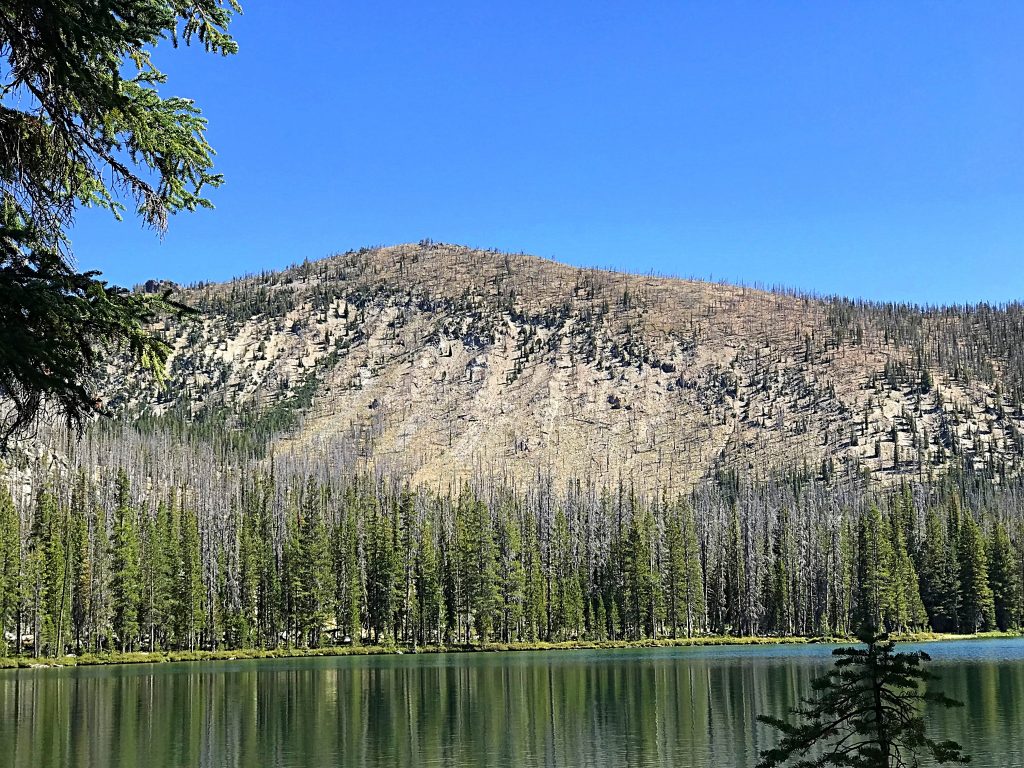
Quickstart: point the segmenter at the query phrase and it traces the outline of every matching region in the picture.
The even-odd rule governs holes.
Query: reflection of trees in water
[[[578,767],[679,765],[714,766],[752,765],[772,735],[754,725],[756,713],[785,713],[829,661],[703,656],[695,653],[681,660],[655,652],[648,655],[515,655],[334,660],[185,667],[82,669],[60,672],[12,673],[0,679],[0,753],[16,767],[167,765],[222,767],[326,765],[363,766],[569,766]],[[928,713],[935,733],[953,733],[980,762],[995,749],[1007,750],[1001,764],[1022,764],[1019,725],[1024,719],[1024,665],[959,663],[936,665],[944,692],[966,701],[965,709]]]
[[[1024,660],[1015,662],[969,664],[957,663],[936,664],[931,670],[940,677],[935,683],[941,690],[965,703],[965,708],[953,710],[933,709],[928,712],[928,724],[934,724],[935,732],[953,735],[973,757],[972,763],[983,765],[1024,765]]]

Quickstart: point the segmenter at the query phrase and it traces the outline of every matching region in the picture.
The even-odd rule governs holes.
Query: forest
[[[528,488],[482,479],[442,489],[410,488],[401,478],[340,470],[328,460],[285,458],[267,465],[213,466],[200,454],[136,452],[135,462],[87,439],[75,461],[35,471],[32,483],[8,482],[0,490],[0,616],[4,653],[43,656],[121,651],[323,647],[342,644],[427,645],[693,637],[702,635],[847,637],[865,622],[897,632],[973,633],[1021,627],[1024,577],[1024,520],[1020,484],[954,473],[928,483],[905,483],[887,488],[825,479],[801,469],[757,483],[723,471],[687,494],[640,496],[623,482],[605,486],[579,478],[560,487],[540,475]],[[114,458],[108,466],[97,464],[98,454]]]
[[[324,440],[289,443],[319,404],[365,386],[363,374],[317,389],[357,338],[369,307],[388,308],[389,273],[475,254],[426,242],[415,247],[353,253],[221,286],[195,286],[189,295],[205,316],[238,325],[257,317],[240,362],[226,359],[230,329],[179,322],[163,329],[183,350],[169,365],[170,384],[143,397],[140,382],[120,382],[108,404],[118,418],[97,420],[81,433],[47,424],[27,448],[7,455],[0,490],[0,647],[3,653],[55,657],[70,653],[312,648],[353,644],[412,647],[721,636],[848,637],[865,622],[900,633],[1017,631],[1024,622],[1024,485],[1017,467],[1021,453],[1020,306],[926,309],[725,290],[729,312],[751,305],[787,316],[796,301],[820,324],[820,333],[784,332],[751,359],[744,404],[728,404],[723,387],[737,387],[743,360],[689,379],[630,334],[657,299],[628,283],[610,310],[629,332],[617,333],[597,371],[656,370],[676,389],[698,392],[696,404],[670,402],[666,414],[693,407],[703,421],[663,424],[658,456],[689,450],[706,468],[692,489],[659,490],[658,462],[587,476],[566,475],[536,459],[532,476],[485,455],[472,455],[455,474],[416,484],[410,477],[430,455],[404,455],[376,439],[388,404],[360,393],[364,413],[335,417]],[[584,340],[597,338],[588,321],[627,278],[494,254],[478,261],[483,279],[496,287],[452,299],[428,284],[397,298],[405,311],[446,309],[423,327],[427,347],[458,337],[476,355],[503,312],[530,322],[513,374],[571,310],[538,298],[529,318],[520,299],[575,279]],[[884,354],[885,368],[869,375],[844,405],[833,396],[843,370],[813,372],[841,347],[870,343]],[[778,431],[774,452],[727,444],[717,456],[693,448],[732,418]],[[760,314],[750,309],[720,338],[757,338]],[[814,450],[795,466],[784,450],[820,427]],[[267,375],[270,389],[240,396],[243,375]],[[326,355],[293,371],[284,364],[310,349]],[[636,413],[627,406],[601,400],[602,414]],[[446,403],[452,383],[424,383]],[[408,393],[397,393],[395,417],[405,418]],[[321,333],[301,317],[337,321]],[[385,354],[374,347],[366,365],[381,367]],[[639,451],[632,432],[619,452]],[[280,372],[264,359],[275,344]],[[707,319],[730,314],[709,304]],[[708,333],[689,320],[694,340]]]

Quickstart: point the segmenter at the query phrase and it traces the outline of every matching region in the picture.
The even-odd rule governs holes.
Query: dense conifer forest
[[[183,294],[199,315],[158,324],[172,351],[164,387],[124,374],[118,359],[105,359],[97,383],[114,418],[96,421],[79,435],[50,423],[8,456],[0,489],[0,625],[6,654],[303,648],[351,644],[418,646],[730,636],[849,636],[865,622],[897,632],[969,633],[1016,630],[1024,621],[1024,422],[1020,305],[929,308],[859,302],[573,268],[540,259],[423,242],[417,245],[367,249],[223,284],[193,286]]]
[[[494,642],[672,638],[708,635],[847,636],[865,620],[893,631],[975,632],[1018,629],[1022,620],[1024,533],[1020,485],[957,472],[933,481],[878,488],[854,478],[838,479],[802,468],[762,483],[724,472],[685,495],[638,495],[625,480],[608,486],[580,479],[561,484],[542,476],[526,486],[484,477],[443,488],[412,488],[400,478],[369,474],[329,456],[283,455],[262,463],[227,460],[196,442],[185,452],[166,434],[159,440],[136,425],[114,435],[93,429],[62,463],[47,454],[10,469],[0,494],[0,612],[5,652],[50,656],[82,652],[304,647],[350,644],[446,645]]]

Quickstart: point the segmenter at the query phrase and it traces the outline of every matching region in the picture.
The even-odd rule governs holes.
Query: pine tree
[[[20,520],[6,483],[0,483],[0,648],[5,656],[11,651],[20,652],[20,638],[16,636],[18,631],[17,620],[20,608],[22,564],[20,534]],[[6,637],[8,632],[15,636],[13,647],[7,646]]]
[[[889,570],[892,580],[892,590],[893,600],[886,615],[886,625],[901,631],[921,628],[927,624],[927,615],[920,593],[918,576],[903,533],[904,528],[897,509],[888,521],[886,532],[891,542],[890,550],[892,559],[889,565]]]
[[[281,573],[281,553],[278,543],[280,538],[277,518],[272,514],[271,499],[274,492],[274,479],[272,474],[254,478],[250,500],[250,505],[254,519],[252,523],[256,540],[256,561],[257,577],[256,610],[258,633],[264,646],[274,648],[279,647],[281,639],[283,589]]]
[[[519,527],[512,518],[511,503],[507,501],[499,508],[497,535],[498,561],[498,586],[501,610],[501,637],[504,642],[510,642],[521,635],[525,611],[526,574],[524,565],[525,561]]]
[[[601,582],[609,629],[609,636],[613,639],[624,639],[632,636],[632,629],[628,622],[631,616],[630,601],[630,586],[629,527],[624,523],[621,500],[613,513],[606,499],[602,501],[608,511],[608,516],[612,521],[611,526],[608,558],[601,571]]]
[[[935,678],[920,666],[931,659],[925,652],[896,653],[887,635],[864,629],[858,635],[867,648],[841,648],[833,651],[836,661],[831,671],[811,684],[816,696],[804,700],[793,712],[800,722],[793,724],[776,717],[761,715],[758,719],[783,733],[778,746],[761,752],[758,768],[774,768],[787,765],[815,768],[842,766],[849,768],[892,768],[919,764],[923,755],[936,764],[965,763],[969,760],[957,742],[932,740],[926,736],[922,710],[924,705],[954,707],[963,705],[933,690],[921,691],[922,685]]]
[[[767,606],[769,626],[775,633],[783,635],[792,635],[794,631],[794,610],[792,594],[792,544],[788,509],[784,508],[779,513],[772,539],[771,558],[771,571],[768,584]]]
[[[399,562],[398,566],[399,580],[396,584],[398,610],[398,623],[401,628],[400,637],[402,642],[410,643],[414,642],[415,617],[418,612],[418,596],[414,586],[416,550],[414,537],[417,525],[415,495],[407,484],[401,491],[398,503],[395,508],[395,528],[396,552]]]
[[[725,553],[724,585],[725,622],[733,634],[742,635],[750,634],[751,624],[747,606],[747,579],[745,545],[739,515],[738,506],[734,503],[727,533]]]
[[[684,598],[683,598],[686,565],[682,526],[676,510],[672,510],[667,515],[665,526],[666,567],[664,574],[664,590],[669,636],[675,639],[682,621]]]
[[[575,561],[573,542],[564,510],[559,507],[555,516],[552,536],[553,562],[553,569],[551,605],[552,623],[551,632],[555,638],[563,640],[578,637],[581,633],[583,622],[583,597]]]
[[[920,550],[918,569],[919,574],[920,594],[932,629],[939,632],[950,632],[957,630],[957,602],[958,580],[955,570],[956,561],[951,555],[947,537],[947,531],[936,509],[930,508],[926,514],[924,535]]]
[[[470,551],[466,553],[468,566],[467,580],[466,584],[467,594],[468,613],[472,614],[474,628],[481,642],[489,642],[499,608],[500,595],[497,576],[496,547],[489,509],[484,502],[478,500],[473,504],[469,528]]]
[[[136,512],[131,503],[130,488],[126,473],[123,469],[117,472],[114,529],[111,545],[112,579],[111,596],[113,611],[114,630],[122,652],[133,650],[138,639],[140,626],[139,619],[142,606],[142,589],[139,540],[137,531]]]
[[[960,583],[960,570],[959,566],[962,511],[960,496],[955,492],[949,497],[946,521],[946,551],[944,556],[948,573],[947,582],[951,591],[949,596],[950,606],[950,614],[953,618],[952,631],[956,631],[962,623],[961,610],[962,587]]]
[[[141,555],[140,560],[142,576],[141,613],[142,624],[148,638],[148,649],[155,650],[158,646],[158,638],[163,635],[169,620],[171,608],[172,584],[168,559],[168,541],[166,537],[170,527],[170,510],[166,501],[160,501],[155,516],[143,515],[141,530]]]
[[[468,483],[464,483],[453,511],[453,531],[446,559],[447,575],[444,581],[449,627],[459,641],[467,644],[471,642],[472,620],[472,594],[473,571],[477,546],[473,536],[472,518],[476,515],[475,498]]]
[[[164,545],[164,571],[162,575],[166,588],[165,625],[163,629],[164,642],[168,648],[179,648],[184,645],[183,638],[178,635],[181,625],[179,616],[182,606],[179,599],[179,590],[181,578],[182,558],[181,550],[182,542],[182,513],[178,495],[173,489],[168,495],[164,506],[165,514],[157,518]]]
[[[92,565],[90,593],[92,597],[89,604],[90,614],[88,623],[92,636],[91,643],[93,651],[98,652],[105,648],[110,648],[112,627],[111,585],[112,581],[111,570],[109,523],[106,507],[101,504],[96,506],[91,517],[91,539],[90,558]]]
[[[307,483],[295,524],[297,530],[293,533],[291,554],[289,565],[296,637],[297,643],[304,647],[317,647],[320,643],[322,630],[329,616],[333,615],[333,598],[335,591],[328,536],[324,515],[322,490],[311,477]],[[381,542],[382,551],[393,558],[393,541]]]
[[[360,644],[362,635],[363,580],[359,557],[359,537],[357,523],[361,508],[361,501],[355,488],[348,488],[345,494],[343,517],[335,529],[335,555],[338,595],[336,602],[338,609],[338,621],[354,645]]]
[[[965,514],[961,520],[958,544],[958,560],[960,567],[960,590],[959,609],[960,631],[968,633],[995,628],[994,598],[989,582],[988,565],[985,544],[977,523],[972,514]]]
[[[877,506],[872,504],[867,512],[861,516],[858,524],[856,621],[859,626],[883,627],[887,617],[891,618],[895,597],[892,575],[890,570],[893,559],[892,546],[887,533],[887,527]]]
[[[419,632],[421,642],[429,644],[442,642],[443,594],[441,586],[440,566],[434,529],[430,521],[425,520],[420,531],[416,573],[417,603],[420,615]]]
[[[0,292],[3,296],[3,344],[0,348],[0,373],[7,405],[0,442],[30,425],[43,408],[55,409],[73,427],[81,427],[87,417],[103,409],[93,390],[100,351],[116,348],[136,367],[162,376],[171,347],[150,325],[156,311],[181,309],[162,293],[148,294],[108,285],[95,271],[77,271],[67,233],[80,206],[104,208],[119,218],[127,202],[147,225],[163,231],[171,215],[211,205],[202,192],[220,184],[223,178],[213,171],[213,151],[206,139],[206,122],[192,100],[164,94],[165,75],[155,65],[154,46],[173,37],[175,45],[196,43],[210,53],[233,54],[238,48],[226,30],[232,16],[241,7],[233,0],[196,0],[187,4],[162,0],[126,0],[116,3],[57,2],[5,4],[0,35],[0,93],[19,95],[3,104],[4,158],[0,168]]]
[[[56,515],[52,522],[46,546],[47,575],[45,636],[44,643],[51,655],[59,656],[64,654],[72,595],[70,552],[70,526],[68,510],[66,506],[58,502],[55,509]]]
[[[628,624],[632,625],[634,638],[648,637],[656,638],[663,616],[664,605],[655,547],[655,521],[649,508],[640,506],[634,501],[632,505],[634,510],[628,534],[626,559],[628,592]]]
[[[45,540],[48,535],[48,521],[45,516],[50,506],[49,501],[50,495],[40,491],[36,496],[25,549],[24,577],[22,583],[22,598],[28,617],[28,629],[32,637],[33,656],[40,657],[42,650],[41,639],[44,604],[45,574]]]
[[[726,574],[727,560],[724,551],[720,548],[718,553],[711,562],[708,578],[706,579],[708,620],[709,628],[713,634],[720,635],[726,634],[728,617],[727,603]]]
[[[525,613],[526,639],[532,642],[547,636],[547,618],[548,611],[541,554],[536,528],[532,523],[527,523],[526,530],[525,552],[527,557],[525,577]]]
[[[1004,631],[1015,629],[1020,625],[1022,595],[1019,572],[1013,551],[1013,547],[1005,526],[1002,521],[996,520],[993,524],[987,547],[988,568],[990,585],[993,596],[995,625],[999,630]]]
[[[229,586],[229,555],[223,542],[218,536],[210,542],[211,552],[209,556],[206,602],[207,608],[207,629],[206,644],[208,649],[215,651],[221,648],[223,641],[234,642],[235,638],[231,634],[232,613],[231,605],[232,601]]]
[[[243,501],[238,537],[239,582],[238,587],[238,612],[235,629],[238,646],[242,648],[257,647],[259,640],[259,622],[260,586],[263,567],[261,563],[261,549],[259,541],[259,531],[258,506],[254,508],[253,504],[258,504],[258,497],[254,492]]]
[[[834,576],[832,580],[831,614],[832,612],[831,628],[834,634],[844,636],[849,634],[854,607],[857,578],[857,566],[856,535],[851,518],[847,517],[833,534]]]
[[[36,494],[31,527],[29,532],[25,572],[27,577],[25,581],[26,593],[31,621],[34,655],[38,657],[46,653],[56,655],[61,651],[62,622],[68,596],[68,574],[66,554],[66,532],[65,517],[50,486],[46,483]]]
[[[178,550],[177,583],[175,598],[176,615],[178,619],[177,636],[183,647],[189,650],[196,650],[200,645],[201,634],[206,627],[206,592],[203,579],[201,544],[197,513],[192,508],[181,509],[181,522],[180,526],[181,542]]]
[[[300,510],[292,492],[287,500],[285,539],[282,546],[282,611],[284,618],[284,626],[288,647],[301,646],[302,624],[300,593],[302,589],[300,563],[303,558],[301,532]]]
[[[395,603],[395,587],[397,580],[397,563],[393,543],[392,517],[375,504],[370,513],[366,528],[366,595],[367,623],[374,636],[374,641],[379,643],[382,638],[393,639]]]
[[[69,548],[72,566],[69,576],[72,586],[72,596],[70,610],[70,620],[76,653],[81,653],[84,648],[88,646],[91,629],[89,622],[92,612],[93,567],[89,533],[91,511],[88,499],[88,489],[84,473],[79,473],[73,490],[70,514],[70,525]]]
[[[700,559],[700,550],[695,519],[692,508],[685,502],[681,500],[682,534],[682,554],[684,563],[683,578],[683,598],[685,610],[687,637],[691,637],[695,632],[703,632],[706,628],[706,609],[704,594],[703,576]]]

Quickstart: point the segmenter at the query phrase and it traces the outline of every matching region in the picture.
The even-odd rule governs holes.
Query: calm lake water
[[[783,713],[808,691],[810,680],[830,664],[830,646],[754,647],[436,655],[219,662],[0,672],[0,764],[19,768],[143,766],[149,767],[448,766],[568,767],[675,766],[752,766],[771,736],[754,721],[758,713]],[[944,691],[967,702],[964,709],[935,712],[929,717],[930,733],[959,739],[974,757],[973,766],[1024,766],[1024,640],[987,640],[927,644]]]

